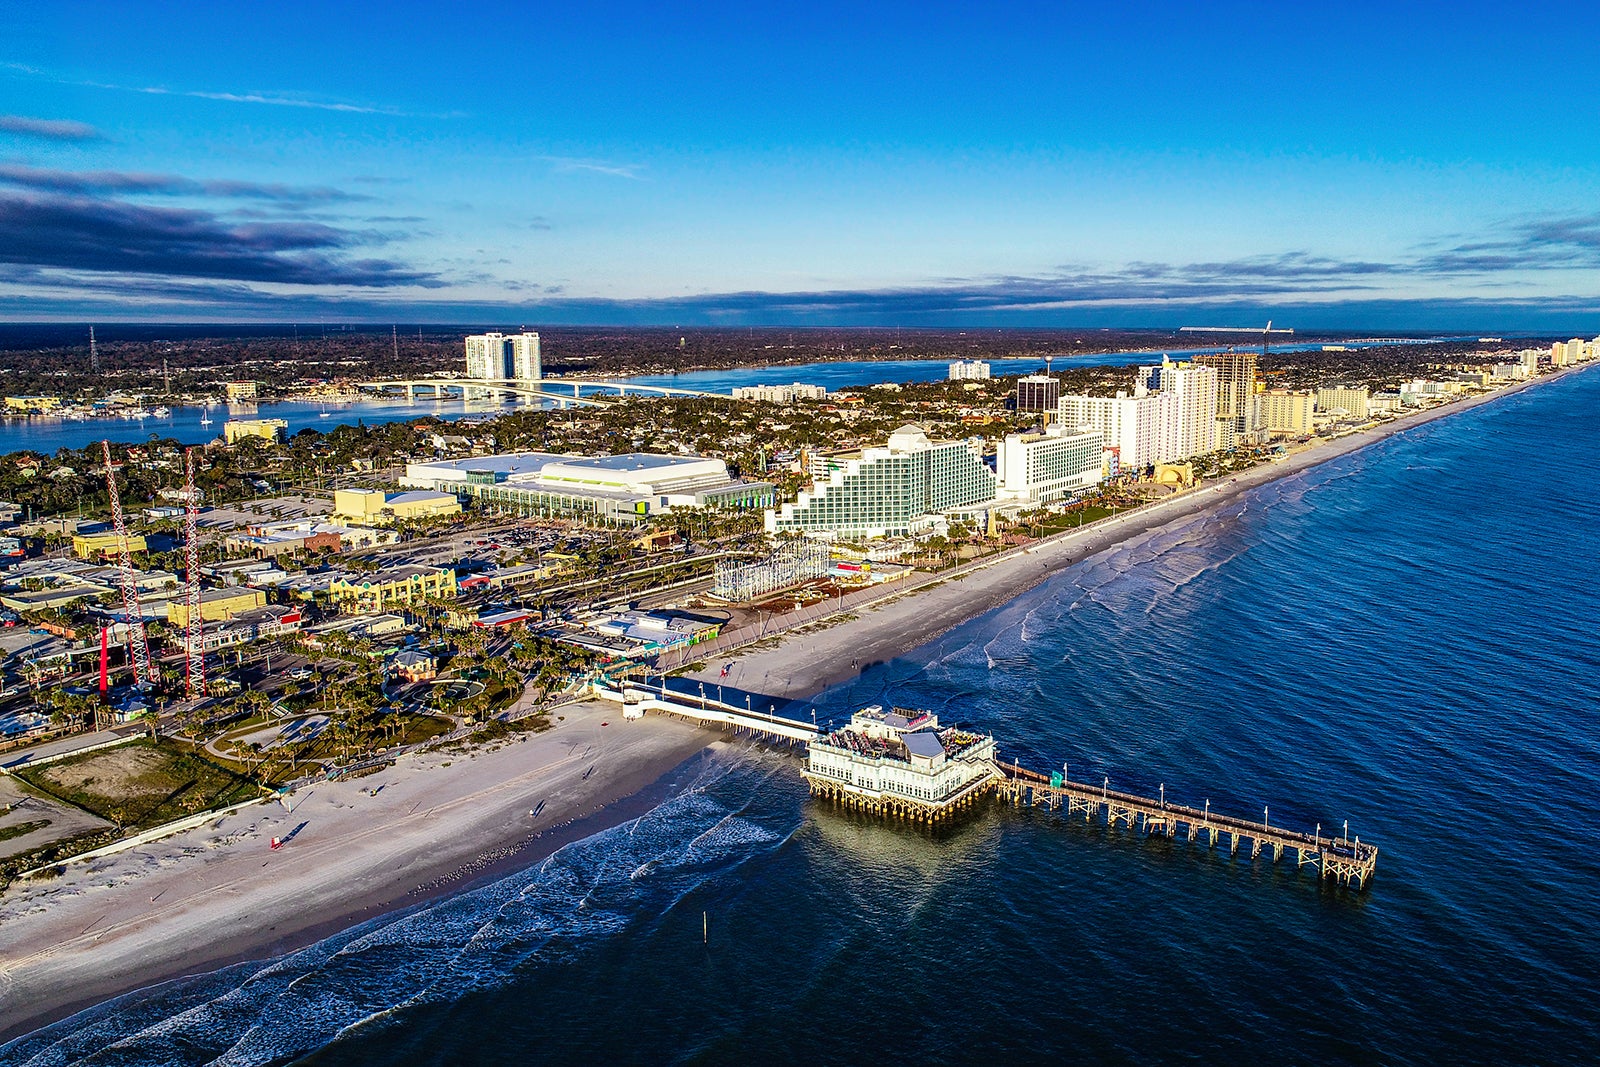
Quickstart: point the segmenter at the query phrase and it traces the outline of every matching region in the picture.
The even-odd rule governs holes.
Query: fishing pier
[[[1176,837],[1180,829],[1191,843],[1204,837],[1211,848],[1226,836],[1231,855],[1237,856],[1246,841],[1252,861],[1269,848],[1275,863],[1292,850],[1297,869],[1311,867],[1319,876],[1357,889],[1364,888],[1375,871],[1378,847],[1345,837],[1321,834],[1320,829],[1309,835],[1270,825],[1268,809],[1264,809],[1262,821],[1246,820],[1212,813],[1208,801],[1203,810],[1166,802],[1163,788],[1159,798],[1148,798],[1109,789],[1107,782],[1096,785],[1069,781],[1060,773],[1044,775],[1009,762],[995,761],[1002,775],[995,787],[1001,799],[1015,806],[1031,806],[1071,816],[1081,813],[1087,823],[1103,816],[1108,827],[1122,826],[1152,836]]]
[[[925,711],[873,706],[856,711],[849,724],[830,730],[779,714],[773,705],[760,712],[748,693],[743,706],[726,698],[719,685],[713,697],[702,684],[693,693],[669,688],[664,678],[658,685],[631,681],[619,687],[595,686],[595,695],[623,704],[625,718],[637,718],[650,711],[765,740],[806,747],[802,772],[812,795],[858,811],[928,824],[941,823],[994,794],[1006,803],[1095,820],[1144,835],[1200,841],[1215,849],[1224,838],[1233,857],[1246,848],[1252,861],[1270,849],[1272,863],[1291,853],[1297,870],[1310,867],[1319,878],[1359,890],[1371,882],[1379,849],[1345,834],[1304,833],[1272,825],[1268,808],[1259,822],[1213,813],[1208,800],[1202,809],[1166,802],[1165,787],[1153,798],[1110,789],[1108,780],[1098,785],[1069,781],[1062,771],[1046,775],[998,758],[994,737],[940,725],[937,716]]]

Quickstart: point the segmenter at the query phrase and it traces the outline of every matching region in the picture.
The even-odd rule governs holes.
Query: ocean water
[[[993,733],[1024,763],[1192,803],[1327,833],[1343,826],[1382,847],[1376,879],[1364,893],[1330,887],[1282,863],[996,805],[942,831],[883,824],[811,802],[788,754],[749,745],[694,769],[681,792],[638,820],[578,842],[533,868],[402,917],[380,919],[297,953],[132,995],[0,1048],[0,1062],[34,1064],[989,1063],[1035,1059],[1072,1063],[1594,1063],[1600,1044],[1599,832],[1592,814],[1600,788],[1600,533],[1587,459],[1600,451],[1600,372],[1588,371],[1413,430],[1085,562],[1008,604],[801,706],[828,718],[873,701],[919,706]]]

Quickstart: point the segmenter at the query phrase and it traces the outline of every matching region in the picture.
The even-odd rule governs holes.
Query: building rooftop
[[[584,466],[613,471],[652,470],[680,466],[689,462],[699,462],[698,457],[679,457],[667,455],[640,453],[629,453],[616,455],[563,461],[573,466]]]
[[[928,729],[901,734],[900,739],[911,755],[930,758],[941,757],[946,753],[938,735]]]

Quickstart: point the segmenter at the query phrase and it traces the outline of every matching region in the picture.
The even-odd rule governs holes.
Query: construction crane
[[[134,677],[136,686],[155,685],[157,680],[151,665],[147,637],[129,545],[129,538],[116,483],[109,442],[103,440],[102,445],[108,489],[118,547],[125,622],[133,655]]]
[[[1260,333],[1262,340],[1262,353],[1264,358],[1268,353],[1270,345],[1270,337],[1275,334],[1282,335],[1293,335],[1295,331],[1291,328],[1282,328],[1274,329],[1272,320],[1268,320],[1265,328],[1245,327],[1241,328],[1227,327],[1205,327],[1187,326],[1179,328],[1179,332],[1200,333],[1224,333],[1247,334]]]
[[[1274,329],[1272,320],[1269,320],[1264,329],[1259,327],[1222,327],[1200,326],[1186,326],[1179,328],[1179,332],[1203,333],[1260,334],[1266,336],[1274,334],[1287,335],[1292,335],[1296,332],[1291,328],[1280,328]]]
[[[198,508],[199,496],[195,481],[194,450],[191,446],[185,452],[186,481],[185,486],[185,549],[187,628],[185,652],[187,693],[190,700],[197,700],[205,695],[205,673],[198,537]]]

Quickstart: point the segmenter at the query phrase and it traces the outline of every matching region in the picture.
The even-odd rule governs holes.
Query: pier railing
[[[1189,842],[1205,837],[1214,848],[1224,836],[1228,839],[1230,854],[1237,855],[1247,841],[1251,860],[1259,857],[1264,849],[1271,848],[1274,862],[1293,849],[1297,868],[1312,867],[1318,875],[1355,888],[1364,888],[1375,871],[1378,847],[1342,836],[1303,833],[1270,825],[1265,812],[1262,821],[1242,819],[1196,808],[1109,789],[1106,784],[1097,785],[1069,781],[1060,776],[1047,776],[1012,763],[995,761],[1002,776],[996,787],[1001,798],[1015,805],[1029,805],[1070,815],[1081,813],[1087,822],[1102,815],[1108,826],[1122,825],[1147,834],[1175,837],[1182,828]]]

